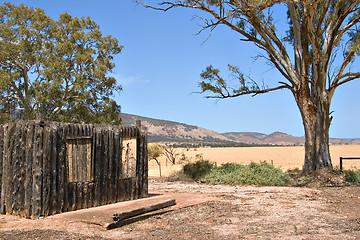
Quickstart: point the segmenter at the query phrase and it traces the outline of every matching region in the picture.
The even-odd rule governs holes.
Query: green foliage
[[[358,171],[346,171],[345,174],[345,180],[349,182],[358,183],[360,182],[360,172]]]
[[[286,184],[290,179],[289,175],[278,168],[265,162],[259,164],[255,163],[251,163],[250,165],[243,165],[228,163],[216,168],[213,168],[211,172],[205,176],[205,180],[213,184],[219,184],[242,185],[251,185],[249,184],[272,186],[282,186]]]
[[[199,180],[201,179],[211,171],[215,166],[215,165],[207,160],[202,159],[192,163],[186,164],[183,168],[183,172],[190,177],[195,180]]]
[[[162,155],[162,150],[160,146],[156,143],[150,145],[149,144],[147,148],[148,152],[148,158],[149,160],[154,159],[156,159]]]
[[[228,85],[227,81],[219,75],[220,70],[216,69],[211,66],[207,67],[206,70],[201,73],[201,78],[205,80],[201,82],[200,81],[199,85],[203,92],[210,91],[217,94],[223,98],[251,93],[253,93],[261,90],[257,83],[250,79],[246,81],[244,74],[240,71],[238,67],[228,64],[228,68],[231,73],[232,77],[238,82],[238,87],[234,88]]]
[[[120,53],[122,47],[115,38],[108,36],[103,36],[98,25],[88,17],[84,18],[73,17],[67,13],[61,13],[57,22],[46,15],[42,9],[28,7],[24,5],[16,6],[5,2],[0,8],[0,105],[1,121],[42,118],[46,120],[99,123],[121,124],[121,120],[119,116],[120,108],[112,98],[114,93],[121,91],[121,87],[116,84],[116,79],[108,75],[114,67],[113,59],[116,54]]]
[[[259,164],[255,163],[251,163],[250,165],[243,165],[232,163],[227,163],[217,167],[212,163],[203,159],[201,159],[193,163],[186,164],[183,169],[184,174],[185,174],[196,180],[200,180],[201,179],[213,184],[245,185],[249,185],[252,184],[256,185],[277,186],[282,186],[286,184],[290,179],[289,175],[278,168],[265,162]]]

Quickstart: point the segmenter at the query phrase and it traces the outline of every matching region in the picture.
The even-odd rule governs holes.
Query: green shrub
[[[184,164],[183,170],[184,174],[188,175],[189,176],[193,179],[198,180],[202,179],[203,177],[211,171],[211,169],[215,167],[215,165],[207,160],[203,160],[203,159],[193,163],[189,163],[185,165]]]
[[[228,163],[216,168],[214,168],[205,176],[205,180],[213,184],[219,184],[242,185],[251,185],[249,184],[272,186],[282,186],[286,184],[290,179],[289,175],[273,165],[263,162],[259,164],[253,163],[247,166],[232,163]]]
[[[345,174],[345,180],[349,182],[353,182],[356,183],[360,182],[360,175],[359,171],[346,171]]]

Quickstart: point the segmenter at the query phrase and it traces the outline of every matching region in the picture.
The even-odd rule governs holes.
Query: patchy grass
[[[346,181],[348,182],[355,183],[360,183],[360,173],[359,171],[355,171],[349,170],[351,171],[345,171],[345,176],[344,176]]]
[[[265,162],[259,163],[261,164],[253,163],[248,165],[244,165],[229,163],[223,165],[219,167],[213,169],[210,173],[205,176],[205,180],[210,183],[215,184],[243,185],[251,185],[274,186],[284,186],[290,179],[289,175],[281,170],[281,169],[274,166]]]
[[[212,163],[207,160],[205,160],[201,159],[193,163],[189,163],[183,166],[183,173],[188,176],[195,180],[200,180],[204,178],[215,166],[216,165]]]

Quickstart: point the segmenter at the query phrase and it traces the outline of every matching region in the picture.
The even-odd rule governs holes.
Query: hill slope
[[[233,132],[229,133],[225,133],[222,135],[228,138],[238,142],[242,142],[250,144],[259,144],[280,145],[301,145],[305,142],[303,137],[296,137],[283,133],[279,132],[275,132],[271,134],[268,135],[260,133],[244,132]]]
[[[201,145],[218,146],[233,146],[256,145],[304,145],[304,137],[295,137],[285,133],[277,132],[267,135],[267,134],[252,132],[230,132],[221,134],[211,130],[178,122],[155,119],[123,113],[121,113],[122,120],[124,125],[135,125],[136,120],[140,120],[143,126],[148,129],[148,136],[149,142],[165,142],[188,143],[201,143]],[[330,144],[360,144],[360,139],[330,139]]]
[[[149,118],[133,115],[129,114],[121,113],[121,117],[124,125],[135,125],[136,120],[140,120],[143,126],[147,128],[148,130],[149,141],[152,142],[214,142],[212,143],[219,142],[217,143],[226,142],[235,142],[220,134],[211,130],[206,129],[194,126],[176,122]]]

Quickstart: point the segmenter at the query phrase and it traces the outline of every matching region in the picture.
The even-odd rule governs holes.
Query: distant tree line
[[[220,142],[185,142],[178,139],[177,141],[166,142],[162,141],[154,141],[150,140],[149,143],[171,144],[174,148],[193,148],[208,147],[212,148],[229,147],[270,147],[289,146],[300,146],[295,144],[289,145],[284,145],[264,144],[252,144],[236,142],[226,142],[228,141]]]

